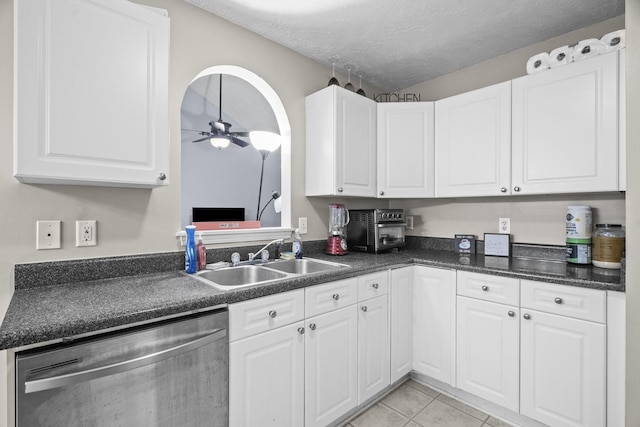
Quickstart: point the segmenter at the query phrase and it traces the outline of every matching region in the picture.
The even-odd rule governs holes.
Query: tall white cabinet
[[[513,80],[512,155],[512,190],[514,194],[526,194],[618,191],[618,131],[619,121],[618,79],[618,52],[614,52]]]
[[[378,198],[434,197],[434,102],[415,102],[413,103],[378,103],[377,108],[377,178]]]
[[[376,103],[372,100],[337,86],[332,85],[306,97],[306,162],[305,170],[306,196],[328,196],[332,195],[372,197],[376,196]]]
[[[168,113],[169,67],[169,19],[165,11],[147,7],[123,0],[97,0],[80,2],[71,0],[23,0],[15,3],[16,31],[15,41],[14,106],[15,120],[14,143],[14,175],[20,182],[42,184],[63,184],[150,188],[169,184],[169,117]]]
[[[440,100],[435,102],[436,131],[435,162],[436,184],[435,197],[467,197],[511,194],[511,82],[509,81]]]

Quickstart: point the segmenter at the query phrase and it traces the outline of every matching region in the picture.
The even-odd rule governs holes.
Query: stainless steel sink
[[[258,265],[243,265],[232,267],[226,267],[214,270],[204,270],[192,275],[196,278],[209,285],[222,290],[227,290],[269,283],[298,276],[321,273],[347,267],[349,265],[325,261],[306,258],[302,259],[282,260],[273,261]]]
[[[293,274],[310,274],[330,271],[346,267],[349,267],[347,265],[324,261],[305,258],[301,259],[296,259],[275,261],[262,265],[267,268]]]
[[[253,285],[271,281],[287,277],[286,273],[268,269],[255,265],[248,265],[244,266],[230,267],[215,270],[206,270],[196,273],[195,277],[212,284],[217,287],[228,288],[232,288]]]

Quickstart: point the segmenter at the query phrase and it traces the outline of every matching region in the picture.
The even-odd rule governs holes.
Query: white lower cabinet
[[[457,300],[457,387],[516,412],[519,408],[519,307],[510,306],[459,296]]]
[[[355,304],[347,307],[308,319],[305,340],[305,427],[325,426],[357,406],[357,310]]]
[[[455,358],[454,341],[455,325],[455,271],[421,266],[415,266],[413,281],[413,370],[448,384],[454,384],[453,377]]]
[[[394,383],[404,376],[410,373],[413,367],[413,294],[413,276],[415,267],[412,266],[391,270],[391,283],[389,288],[390,326],[390,382]]]
[[[363,403],[389,385],[390,381],[389,341],[388,326],[388,303],[387,296],[385,295],[358,303],[358,404]]]
[[[284,426],[295,427],[302,426],[304,422],[304,336],[299,330],[305,326],[302,321],[231,343],[229,347],[230,366],[229,400],[230,426]]]

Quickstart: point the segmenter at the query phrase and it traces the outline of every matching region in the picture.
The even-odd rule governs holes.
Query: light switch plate
[[[308,217],[299,217],[298,220],[298,229],[300,234],[306,234],[308,233],[307,218]]]

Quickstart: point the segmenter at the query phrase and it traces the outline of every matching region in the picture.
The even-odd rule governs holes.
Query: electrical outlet
[[[51,221],[37,221],[37,226],[36,235],[37,233],[36,250],[60,249],[61,245],[61,220],[53,220]]]
[[[298,221],[298,225],[299,233],[302,234],[307,234],[308,232],[307,221],[307,217],[299,217]]]
[[[97,222],[94,220],[80,220],[76,222],[76,247],[89,246],[97,246]]]
[[[407,216],[406,217],[406,229],[411,230],[414,228],[414,216],[409,215]]]
[[[504,234],[510,234],[510,218],[499,218],[499,233]]]

